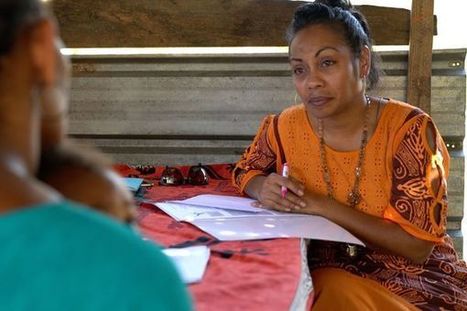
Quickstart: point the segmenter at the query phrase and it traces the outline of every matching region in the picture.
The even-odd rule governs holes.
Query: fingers
[[[302,206],[293,202],[293,201],[288,199],[284,199],[279,196],[276,196],[265,199],[263,202],[261,202],[259,207],[275,210],[283,212],[288,212],[300,210]]]
[[[303,196],[305,190],[305,186],[302,183],[295,179],[291,177],[287,178],[281,177],[280,182],[279,180],[280,185],[286,187],[288,190],[288,192],[292,192],[298,196]]]
[[[304,185],[296,180],[283,177],[273,173],[267,177],[262,186],[259,197],[262,205],[267,208],[282,211],[291,211],[306,207],[306,203],[301,197],[304,193]],[[286,188],[286,191],[280,191]]]
[[[305,208],[306,207],[306,203],[303,199],[302,197],[298,196],[291,192],[287,192],[285,196],[286,197],[281,197],[281,198],[283,202],[282,203],[288,205],[286,206],[291,206],[295,209]]]

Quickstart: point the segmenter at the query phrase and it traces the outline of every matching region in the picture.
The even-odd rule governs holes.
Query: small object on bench
[[[159,184],[163,186],[174,186],[186,184],[197,185],[207,185],[209,181],[209,177],[207,172],[205,168],[199,162],[198,166],[194,166],[190,167],[187,178],[185,179],[180,169],[173,167],[166,166],[165,170],[163,171],[160,179]]]
[[[126,186],[131,192],[136,193],[143,184],[143,181],[145,181],[141,178],[123,178],[124,182]]]

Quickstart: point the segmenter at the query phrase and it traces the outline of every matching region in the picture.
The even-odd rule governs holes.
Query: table
[[[203,279],[200,283],[190,285],[189,289],[193,297],[196,310],[279,310],[309,310],[312,300],[312,291],[311,280],[306,263],[306,247],[303,239],[277,239],[250,241],[221,242],[188,223],[178,222],[148,203],[142,203],[139,208],[137,220],[142,234],[147,237],[166,247],[179,247],[197,245],[207,245],[211,251],[211,257]],[[144,199],[157,201],[173,199],[184,199],[200,194],[238,194],[230,183],[230,170],[232,166],[228,164],[206,166],[211,176],[208,186],[185,185],[168,187],[160,186],[157,182],[164,168],[148,166],[137,168],[119,164],[115,168],[123,177],[140,177],[155,184],[144,193]],[[187,175],[188,167],[180,167],[184,175]]]

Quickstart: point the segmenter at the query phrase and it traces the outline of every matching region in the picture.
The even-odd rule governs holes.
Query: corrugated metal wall
[[[152,164],[163,165],[203,163],[235,162],[253,137],[261,120],[266,114],[277,112],[293,103],[295,94],[291,79],[286,55],[247,56],[243,55],[186,57],[149,56],[139,57],[73,57],[73,71],[70,134],[80,141],[96,145],[114,157],[115,161],[133,164]],[[455,239],[457,247],[461,248],[460,225],[463,214],[464,168],[462,143],[464,136],[466,88],[466,77],[464,69],[466,50],[433,51],[431,114],[450,148],[452,161],[449,183],[449,229],[459,237]],[[386,73],[378,90],[372,93],[402,100],[406,99],[407,52],[381,52],[382,67]]]

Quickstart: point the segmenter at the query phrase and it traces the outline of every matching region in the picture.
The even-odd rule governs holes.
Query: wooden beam
[[[433,22],[434,0],[412,0],[410,43],[409,56],[407,94],[408,102],[419,107],[429,114],[431,110],[431,68],[432,62]]]
[[[54,0],[51,5],[57,17],[65,44],[69,47],[183,47],[230,46],[283,46],[287,44],[284,38],[285,31],[297,6],[304,1],[264,0],[198,0],[194,1],[180,0],[114,0],[110,1],[96,0]],[[358,7],[368,19],[376,44],[395,45],[409,44],[410,11],[405,9],[368,6]]]

